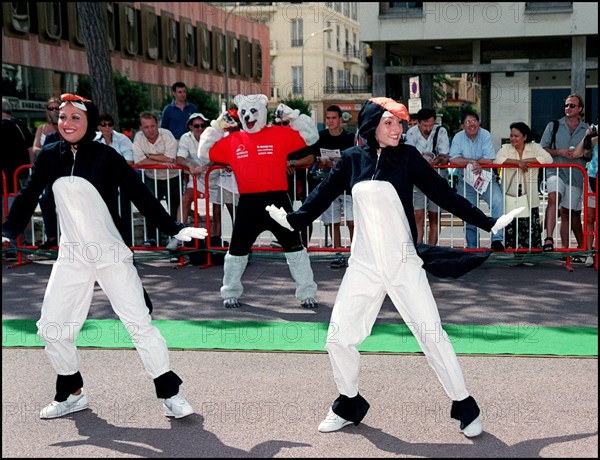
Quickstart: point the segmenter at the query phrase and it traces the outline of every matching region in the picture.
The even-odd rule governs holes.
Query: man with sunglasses
[[[133,156],[133,143],[127,136],[114,130],[114,119],[110,113],[102,113],[99,118],[98,131],[94,140],[111,147],[119,153],[126,161],[130,165],[134,165]],[[133,242],[132,235],[132,221],[133,217],[130,199],[125,191],[121,189],[120,194],[120,213],[122,221],[123,237],[127,245],[131,246]],[[140,176],[140,171],[136,171]]]
[[[548,196],[548,204],[545,215],[546,237],[542,248],[544,252],[554,251],[554,241],[553,236],[558,214],[561,218],[560,231],[561,245],[564,249],[569,247],[570,229],[574,233],[578,247],[584,248],[583,231],[581,217],[584,178],[581,170],[567,167],[555,168],[550,166],[544,169]],[[565,100],[564,109],[565,116],[558,120],[558,127],[553,137],[553,122],[548,123],[541,138],[540,144],[553,158],[553,164],[578,164],[585,168],[586,160],[582,158],[573,158],[574,149],[585,136],[588,124],[583,121],[584,109],[584,101],[582,96],[574,93],[569,95]]]

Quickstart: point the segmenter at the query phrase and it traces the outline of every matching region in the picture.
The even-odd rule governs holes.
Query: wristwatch
[[[289,160],[288,162],[290,167],[295,167],[295,160],[291,159],[293,160]]]

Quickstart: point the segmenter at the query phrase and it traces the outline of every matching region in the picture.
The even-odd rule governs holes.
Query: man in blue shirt
[[[187,100],[187,89],[185,83],[181,82],[175,82],[172,86],[173,101],[163,108],[160,127],[169,130],[177,140],[188,131],[187,124],[188,118],[194,113],[198,112],[196,105]]]
[[[474,175],[482,172],[481,164],[492,164],[495,158],[495,152],[490,132],[480,127],[479,117],[475,112],[465,111],[461,118],[462,130],[456,134],[452,141],[450,152],[450,159],[451,163],[462,166],[472,165]],[[504,203],[502,191],[497,181],[493,178],[488,187],[480,196],[490,207],[492,217],[499,218],[504,212]],[[464,170],[460,168],[459,173],[458,193],[464,196],[476,207],[478,202],[478,193],[471,185],[464,183]],[[465,235],[468,248],[475,248],[479,247],[477,227],[466,223]],[[503,251],[503,231],[499,231],[497,234],[491,235],[491,248],[495,251]]]

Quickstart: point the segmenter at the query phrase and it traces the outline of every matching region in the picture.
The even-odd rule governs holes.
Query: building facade
[[[183,81],[189,88],[198,87],[211,94],[217,102],[225,102],[229,94],[243,92],[268,94],[270,87],[269,28],[243,16],[233,20],[228,11],[214,4],[197,2],[103,2],[107,23],[112,69],[132,81],[142,83],[149,92],[154,110],[161,111],[164,98],[170,96],[170,86],[177,81]],[[87,57],[79,27],[80,19],[75,2],[3,2],[2,55],[3,97],[9,97],[16,107],[15,116],[27,121],[30,126],[45,120],[45,107],[47,99],[65,92],[75,92],[80,77],[89,73]]]
[[[372,50],[373,82],[373,96],[390,96],[407,102],[410,95],[409,78],[420,76],[422,105],[432,107],[432,75],[437,74],[473,74],[476,92],[467,98],[476,101],[480,111],[483,126],[492,132],[496,147],[500,147],[502,138],[508,137],[508,125],[514,121],[524,121],[540,134],[550,119],[563,116],[562,102],[568,93],[577,92],[584,96],[586,103],[586,122],[596,122],[598,110],[598,8],[596,4],[579,2],[484,2],[470,3],[426,2],[381,2],[359,9],[360,40],[369,44]],[[468,88],[464,88],[457,97],[464,98]]]
[[[360,42],[360,25],[358,20],[360,3],[356,2],[255,2],[234,4],[237,17],[251,18],[270,27],[270,46],[269,50],[271,62],[270,73],[271,89],[270,93],[271,105],[275,106],[281,99],[301,98],[310,104],[314,120],[318,123],[323,122],[325,109],[330,105],[338,104],[349,118],[347,127],[351,129],[356,125],[358,112],[367,98],[371,97],[371,86],[367,71],[369,53],[368,46]]]

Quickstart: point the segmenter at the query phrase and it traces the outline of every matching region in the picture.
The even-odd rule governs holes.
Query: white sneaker
[[[171,237],[168,244],[166,245],[166,249],[170,251],[174,251],[176,250],[184,244],[181,241],[174,237]]]
[[[588,254],[585,260],[585,266],[588,267],[592,267],[594,264],[594,259],[593,255],[589,254]]]
[[[467,437],[474,437],[480,435],[483,431],[482,423],[480,418],[478,416],[476,419],[472,421],[469,425],[462,429],[461,430],[463,434]]]
[[[40,412],[40,419],[49,419],[61,417],[68,414],[86,409],[89,407],[89,401],[86,393],[83,392],[78,395],[69,395],[66,401],[60,402],[54,401],[45,407]]]
[[[190,415],[194,413],[194,410],[190,404],[179,394],[178,394],[170,398],[165,399],[163,405],[165,412],[165,416],[169,417],[182,418]]]
[[[318,427],[318,431],[324,433],[337,431],[344,427],[353,423],[353,422],[346,420],[335,414],[331,408],[330,408],[326,418],[322,421]]]

